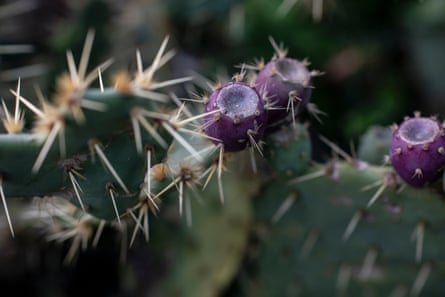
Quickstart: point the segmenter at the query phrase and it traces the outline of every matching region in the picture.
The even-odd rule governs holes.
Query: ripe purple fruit
[[[267,102],[269,125],[276,123],[286,118],[290,111],[297,113],[301,112],[307,105],[310,99],[312,91],[310,83],[311,81],[312,72],[308,70],[306,62],[282,56],[275,57],[264,66],[259,72],[255,80],[255,86],[260,92],[265,95]]]
[[[204,111],[210,113],[204,119],[203,127],[206,134],[213,138],[214,143],[222,143],[225,151],[239,151],[244,149],[249,146],[256,146],[262,138],[266,126],[267,118],[267,114],[264,107],[264,101],[255,89],[247,84],[242,82],[237,81],[228,83],[216,89],[205,101]],[[220,111],[215,113],[216,109]]]
[[[400,177],[408,184],[415,187],[420,187],[427,183],[435,181],[439,176],[445,164],[445,134],[443,126],[434,118],[421,117],[417,115],[416,117],[406,119],[399,127],[395,127],[394,129],[390,147],[390,159],[393,166]]]

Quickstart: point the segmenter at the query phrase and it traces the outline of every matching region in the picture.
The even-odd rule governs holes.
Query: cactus
[[[40,107],[21,93],[21,81],[11,93],[14,98],[14,108],[2,101],[5,133],[0,135],[0,192],[11,234],[15,235],[15,217],[10,215],[7,206],[16,198],[36,198],[40,201],[51,200],[43,221],[48,239],[61,242],[71,239],[65,261],[72,262],[80,249],[99,245],[104,228],[119,230],[124,245],[138,246],[137,235],[147,241],[155,237],[163,240],[153,240],[140,249],[155,254],[169,272],[160,276],[151,294],[171,295],[214,296],[222,294],[238,272],[237,282],[247,296],[328,296],[439,295],[444,286],[441,281],[445,275],[440,244],[443,236],[440,232],[444,219],[443,190],[434,182],[440,175],[443,164],[442,126],[437,120],[418,116],[407,120],[395,130],[392,145],[386,137],[376,146],[387,148],[391,165],[368,164],[368,160],[382,160],[381,152],[370,156],[368,147],[358,149],[367,161],[351,156],[325,137],[320,137],[333,151],[334,157],[325,163],[311,161],[312,137],[309,126],[300,116],[306,111],[314,111],[308,102],[312,91],[312,77],[319,72],[306,70],[307,63],[285,56],[284,51],[272,40],[277,56],[260,69],[247,66],[248,71],[254,69],[252,81],[244,82],[244,69],[231,82],[217,85],[199,107],[183,101],[163,88],[189,81],[191,77],[174,78],[159,82],[154,78],[158,70],[173,57],[173,51],[166,51],[168,38],[163,41],[150,66],[144,69],[141,52],[137,52],[137,72],[133,75],[125,71],[117,74],[110,86],[103,86],[102,73],[112,62],[107,61],[87,73],[89,53],[93,43],[93,32],[87,37],[78,67],[71,52],[67,53],[69,73],[59,78],[54,95],[48,100],[37,90]],[[33,207],[22,213],[27,225],[42,214]],[[25,123],[24,108],[31,110],[36,119],[31,123]],[[256,159],[253,148],[263,155]],[[206,207],[196,204],[200,197]],[[97,79],[99,88],[91,87]]]

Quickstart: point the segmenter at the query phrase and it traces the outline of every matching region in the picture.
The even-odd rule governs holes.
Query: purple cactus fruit
[[[264,102],[257,91],[252,87],[245,83],[237,81],[228,83],[216,89],[208,98],[205,103],[204,111],[210,113],[204,119],[203,127],[206,134],[213,138],[213,143],[223,143],[225,151],[239,151],[256,144],[261,140],[267,123],[267,113],[264,107]],[[219,110],[219,112],[214,113],[215,110]]]
[[[310,84],[312,73],[308,70],[306,62],[286,57],[275,57],[265,65],[259,72],[255,80],[255,85],[262,95],[264,94],[267,99],[266,107],[268,108],[268,119],[269,125],[279,122],[287,117],[292,106],[294,106],[295,114],[301,112],[307,105],[311,97],[312,89]]]
[[[439,176],[445,164],[445,135],[444,128],[436,119],[417,116],[415,117],[406,119],[400,126],[393,129],[393,134],[390,147],[390,159],[393,166],[397,173],[405,182],[414,187],[420,187],[428,183],[435,181]]]

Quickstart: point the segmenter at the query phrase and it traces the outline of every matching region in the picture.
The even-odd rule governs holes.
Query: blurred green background
[[[150,61],[165,36],[170,35],[170,46],[178,52],[165,74],[174,77],[196,73],[213,80],[223,76],[230,77],[241,63],[251,63],[260,58],[268,59],[274,54],[268,36],[288,47],[288,56],[300,59],[307,58],[312,63],[310,68],[322,71],[324,75],[314,79],[313,103],[326,113],[321,124],[306,114],[302,120],[309,120],[315,135],[321,134],[347,148],[351,140],[356,141],[372,125],[389,125],[418,110],[427,115],[432,114],[443,120],[445,110],[445,0],[273,0],[117,0],[70,1],[66,0],[12,0],[0,2],[0,97],[10,99],[9,89],[15,88],[18,77],[22,78],[23,94],[34,94],[33,85],[38,83],[47,95],[52,93],[57,75],[66,70],[65,51],[71,49],[78,60],[87,30],[94,27],[96,34],[90,65],[96,65],[110,57],[116,59],[112,69],[105,74],[106,78],[119,69],[135,69],[135,50],[140,48],[146,61]],[[48,285],[46,275],[58,274],[63,284],[56,295],[74,296],[76,291],[70,291],[75,284],[98,278],[98,273],[107,277],[107,290],[99,292],[94,296],[126,296],[118,286],[117,262],[109,262],[109,258],[118,258],[116,248],[112,244],[103,251],[86,254],[75,269],[60,268],[50,260],[43,270],[23,261],[15,274],[8,269],[15,264],[2,253],[0,284],[16,289],[23,279],[33,279],[37,287]],[[17,248],[16,255],[42,253],[47,257],[53,250],[35,251],[26,242],[6,240],[1,249],[11,253],[10,244]],[[159,275],[142,268],[140,278],[148,277],[154,282]],[[104,264],[98,271],[88,269],[88,260]],[[314,158],[323,158],[316,145]],[[147,256],[143,260],[150,264],[157,261]],[[230,297],[236,289],[229,289],[224,294]],[[181,96],[191,96],[180,88]],[[9,238],[6,231],[2,237]],[[23,243],[24,251],[19,250]]]

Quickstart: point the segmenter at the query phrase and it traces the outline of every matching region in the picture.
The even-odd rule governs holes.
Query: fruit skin
[[[212,112],[220,108],[220,112],[210,114],[204,117],[204,131],[208,136],[212,137],[215,144],[222,143],[225,151],[233,152],[242,150],[248,147],[260,142],[267,124],[267,120],[268,116],[264,106],[264,102],[257,90],[245,83],[236,81],[228,83],[217,89],[210,95],[207,102],[205,103],[204,112]]]
[[[306,63],[298,60],[286,57],[274,58],[270,61],[260,70],[255,79],[255,86],[266,98],[269,109],[269,125],[278,123],[285,119],[289,113],[290,109],[290,100],[297,100],[294,103],[296,113],[301,112],[307,105],[310,99],[312,93],[312,89],[310,84],[311,78],[311,72],[306,68]]]
[[[445,163],[445,143],[444,130],[442,126],[436,119],[423,117],[407,118],[400,126],[395,128],[393,134],[390,147],[390,159],[393,166],[400,177],[408,184],[415,187],[420,187],[426,184],[434,181],[439,177]]]

